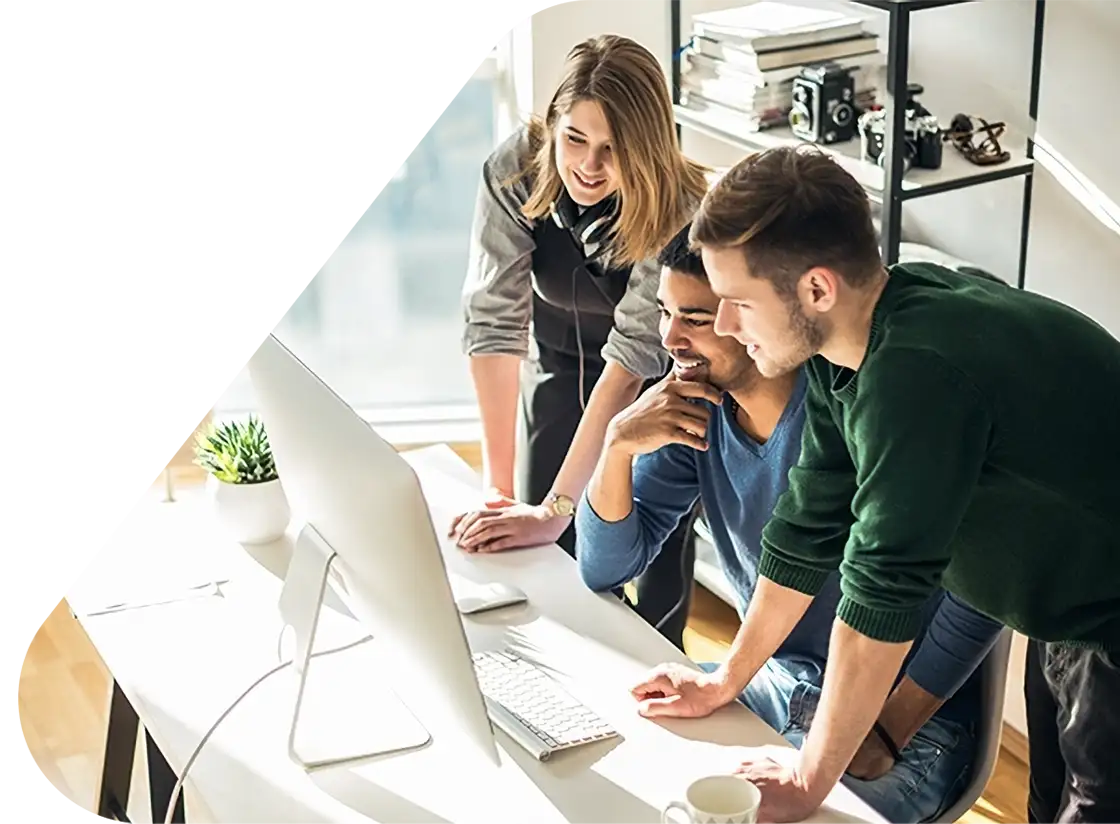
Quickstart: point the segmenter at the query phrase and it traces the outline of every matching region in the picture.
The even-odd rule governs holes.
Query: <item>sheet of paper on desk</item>
[[[195,585],[177,585],[171,588],[161,590],[145,587],[142,593],[137,593],[140,597],[116,601],[84,611],[85,615],[92,616],[132,610],[156,607],[193,599],[221,597],[221,585],[230,583],[228,579],[217,581],[208,581]]]

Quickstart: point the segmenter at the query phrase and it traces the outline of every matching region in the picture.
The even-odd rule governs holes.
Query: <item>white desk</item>
[[[295,687],[291,668],[264,682],[231,713],[208,743],[188,775],[187,819],[248,822],[489,821],[659,821],[661,808],[697,776],[737,765],[743,745],[784,744],[782,739],[737,702],[706,719],[653,721],[641,718],[627,689],[656,663],[688,660],[638,615],[609,596],[593,594],[582,585],[574,561],[556,546],[484,556],[466,555],[445,540],[443,548],[450,569],[474,580],[504,580],[525,590],[530,604],[463,619],[473,650],[508,643],[552,670],[572,691],[616,725],[623,738],[564,753],[541,765],[499,731],[502,770],[464,763],[439,745],[384,761],[308,774],[288,759],[286,746]],[[210,519],[201,490],[184,491],[179,502],[165,505],[155,495],[141,504],[68,597],[71,607],[172,769],[180,771],[205,730],[246,687],[277,663],[278,597],[291,548],[290,539],[246,549],[225,539]],[[478,478],[447,448],[435,448],[406,455],[420,475],[440,536],[453,513],[474,499]],[[366,632],[348,616],[325,609],[315,648],[326,649],[363,636]],[[812,820],[882,820],[841,786]],[[218,591],[166,604],[95,614],[109,604],[183,592],[187,586],[225,579]],[[373,643],[313,662],[360,669],[376,659]]]

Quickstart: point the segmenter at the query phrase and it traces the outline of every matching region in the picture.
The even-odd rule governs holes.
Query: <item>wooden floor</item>
[[[106,669],[85,634],[62,601],[42,625],[27,652],[20,678],[18,700],[22,726],[31,754],[48,779],[67,797],[83,808],[94,811],[98,779],[100,773],[111,681]],[[1004,824],[1026,821],[1025,797],[1028,775],[1023,761],[1003,749],[984,797],[960,820],[964,822],[994,822]],[[686,652],[696,660],[722,660],[738,626],[736,612],[701,587],[697,586],[685,638]]]

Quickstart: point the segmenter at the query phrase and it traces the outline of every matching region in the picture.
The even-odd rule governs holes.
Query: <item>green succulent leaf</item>
[[[268,482],[279,478],[264,425],[256,415],[250,415],[246,421],[232,420],[221,422],[212,422],[196,435],[194,447],[196,464],[219,480],[230,484],[251,484]]]

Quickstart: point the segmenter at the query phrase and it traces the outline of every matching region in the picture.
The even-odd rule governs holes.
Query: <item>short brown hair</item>
[[[707,194],[694,218],[690,238],[694,245],[721,248],[742,247],[751,276],[766,278],[780,294],[792,295],[801,276],[809,269],[820,266],[836,271],[848,284],[858,288],[873,279],[882,269],[878,241],[866,193],[855,179],[819,147],[805,144],[776,148],[751,155],[734,166]]]
[[[706,167],[684,156],[678,143],[671,96],[663,70],[654,54],[630,38],[606,33],[578,43],[568,53],[560,81],[543,119],[534,117],[529,124],[530,145],[533,156],[525,160],[522,171],[533,175],[532,192],[521,212],[532,221],[549,214],[550,204],[560,196],[563,184],[555,166],[553,137],[559,118],[585,99],[600,104],[614,139],[612,147],[620,175],[619,216],[607,238],[611,265],[629,265],[646,258],[653,258],[689,219],[708,187]]]

